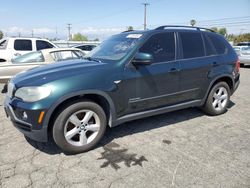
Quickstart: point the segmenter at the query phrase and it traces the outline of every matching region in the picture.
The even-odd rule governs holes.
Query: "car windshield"
[[[12,63],[29,63],[44,62],[44,58],[41,52],[39,51],[35,51],[37,52],[31,52],[17,57],[13,59],[12,58]]]
[[[114,60],[119,60],[123,58],[129,51],[133,49],[133,48],[141,37],[143,35],[141,34],[137,34],[121,33],[123,34],[116,35],[111,37],[102,43],[94,49],[88,54],[88,57],[95,58],[95,59]]]
[[[248,47],[242,47],[242,51],[249,51],[250,50],[250,46]]]

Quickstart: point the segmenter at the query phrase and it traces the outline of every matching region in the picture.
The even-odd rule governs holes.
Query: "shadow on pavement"
[[[158,128],[165,126],[168,126],[174,124],[191,119],[202,116],[205,114],[196,108],[188,108],[190,109],[178,110],[180,111],[171,112],[159,115],[146,118],[126,123],[123,124],[113,128],[107,128],[104,138],[101,141],[97,146],[97,148],[102,147],[104,148],[116,138],[127,136],[141,132],[152,130]],[[52,138],[51,140],[51,137],[47,143],[42,143],[34,141],[26,137],[27,142],[35,148],[41,151],[51,155],[62,153],[61,149],[57,147]]]

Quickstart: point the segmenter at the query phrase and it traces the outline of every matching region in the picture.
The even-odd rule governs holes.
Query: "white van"
[[[7,37],[9,38],[4,38],[0,40],[0,63],[3,62],[7,62],[11,61],[11,59],[29,52],[34,51],[50,48],[57,48],[57,46],[48,40],[44,39],[36,38],[29,38],[11,37]]]

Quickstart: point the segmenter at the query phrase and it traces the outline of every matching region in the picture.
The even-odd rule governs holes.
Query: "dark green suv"
[[[48,140],[48,135],[52,135],[55,143],[67,153],[76,153],[86,151],[94,147],[104,135],[107,126],[113,127],[119,124],[136,119],[189,107],[201,107],[208,115],[218,115],[224,113],[227,109],[230,97],[239,85],[239,62],[236,54],[230,45],[222,36],[207,29],[183,26],[163,26],[154,30],[125,32],[111,37],[96,48],[83,60],[61,62],[38,68],[16,75],[8,84],[4,108],[16,128],[29,138],[44,142]]]

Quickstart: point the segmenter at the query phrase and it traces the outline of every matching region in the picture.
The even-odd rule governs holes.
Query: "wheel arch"
[[[234,83],[233,79],[231,75],[223,74],[225,75],[222,75],[215,77],[211,83],[210,83],[207,91],[202,103],[202,106],[206,101],[208,96],[213,86],[218,83],[222,81],[226,82],[228,85],[230,89],[231,93],[233,93]]]
[[[55,119],[55,118],[62,108],[72,102],[86,99],[92,101],[96,103],[102,107],[107,117],[108,124],[111,128],[113,120],[116,118],[115,108],[113,103],[112,100],[109,95],[104,92],[100,91],[85,91],[83,92],[78,92],[74,93],[64,96],[55,102],[50,108],[47,113],[44,122],[44,126],[47,126],[48,132],[50,129]]]

